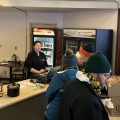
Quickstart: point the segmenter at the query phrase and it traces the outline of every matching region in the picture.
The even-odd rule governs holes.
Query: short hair
[[[40,43],[42,46],[42,42],[40,41],[36,41],[33,43],[34,47],[37,43]]]

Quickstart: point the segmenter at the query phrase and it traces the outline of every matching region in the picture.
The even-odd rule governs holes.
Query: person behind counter
[[[54,75],[46,92],[46,96],[48,104],[45,112],[45,120],[57,120],[57,116],[59,108],[60,101],[62,89],[67,82],[73,79],[75,79],[78,68],[78,65],[76,56],[74,55],[72,50],[71,49],[67,49],[65,55],[63,56],[62,63],[62,71],[58,72]]]
[[[28,69],[28,73],[30,77],[38,79],[41,79],[41,75],[39,75],[49,70],[48,69],[47,67],[49,65],[47,63],[45,54],[42,52],[41,53],[41,49],[42,43],[40,41],[36,41],[35,40],[34,44],[33,48],[34,47],[33,51],[29,53],[26,59],[25,64]]]
[[[79,71],[78,71],[76,75],[76,79],[71,81],[64,86],[63,93],[62,95],[60,108],[58,120],[109,120],[109,119],[108,115],[100,98],[93,89],[90,84],[90,80],[83,72]],[[106,85],[106,81],[110,75],[111,67],[107,59],[104,55],[104,54],[100,52],[95,52],[97,53],[93,53],[88,59],[88,60],[85,65],[85,73],[89,73],[94,77],[100,82],[102,87],[103,87]]]
[[[78,60],[78,64],[79,70],[83,69],[86,61],[87,61],[90,55],[95,52],[94,43],[90,42],[86,42],[88,43],[84,43],[80,48],[79,51],[76,52],[76,56]]]

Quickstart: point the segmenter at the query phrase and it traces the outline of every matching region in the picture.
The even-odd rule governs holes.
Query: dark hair
[[[42,46],[42,42],[40,41],[36,41],[33,43],[34,47],[37,43],[40,43]]]

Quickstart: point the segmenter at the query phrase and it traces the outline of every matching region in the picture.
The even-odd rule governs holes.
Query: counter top
[[[18,82],[20,85],[20,95],[16,97],[8,97],[7,94],[7,85],[4,85],[3,87],[3,91],[4,93],[2,97],[0,97],[0,109],[1,109],[8,106],[12,105],[16,103],[32,97],[42,93],[45,92],[48,86],[49,85],[44,85],[41,87],[37,87],[35,83],[30,82],[29,78],[28,80],[26,80]]]
[[[120,117],[114,117],[110,116],[110,120],[120,120]]]
[[[1,109],[14,104],[24,100],[40,94],[44,92],[45,92],[48,87],[48,85],[44,85],[44,86],[38,88],[37,86],[36,88],[36,84],[30,82],[29,78],[28,80],[21,81],[19,82],[20,86],[20,95],[16,97],[8,97],[7,94],[7,88],[6,90],[7,86],[8,85],[4,85],[3,88],[4,93],[3,97],[0,97],[0,109]],[[120,117],[116,117],[110,116],[110,120],[120,120]]]

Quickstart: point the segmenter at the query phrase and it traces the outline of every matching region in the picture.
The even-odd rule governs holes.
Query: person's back
[[[44,119],[49,120],[57,120],[57,115],[59,108],[59,107],[61,100],[62,89],[66,83],[72,80],[76,77],[77,69],[77,59],[76,57],[73,53],[69,55],[65,54],[63,57],[63,62],[62,60],[63,64],[62,65],[63,71],[61,71],[55,74],[55,75],[52,79],[48,88],[46,92],[46,94],[48,105],[45,112],[45,116],[46,118]],[[68,61],[65,60],[68,59],[69,59],[69,64]],[[72,50],[68,50],[68,54],[70,51]]]
[[[101,101],[100,100],[93,90],[87,82],[84,82],[84,84],[78,80],[75,80],[71,81],[65,86],[64,93],[62,97],[63,97],[64,103],[61,108],[62,110],[60,112],[59,120],[108,120],[108,116]],[[81,92],[78,92],[79,91]]]
[[[70,69],[65,71],[64,71],[61,73],[58,72],[53,78],[50,84],[50,86],[47,91],[46,94],[48,105],[46,111],[46,113],[45,113],[48,120],[57,120],[57,116],[58,112],[61,99],[62,89],[66,83],[70,81],[71,80],[75,79],[77,71],[74,69]]]

